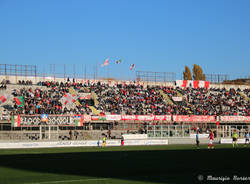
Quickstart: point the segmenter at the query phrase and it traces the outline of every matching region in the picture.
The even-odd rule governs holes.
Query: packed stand
[[[90,114],[91,110],[89,109],[88,104],[84,104],[82,103],[78,105],[72,104],[74,105],[67,106],[61,103],[60,101],[63,96],[67,93],[69,92],[69,88],[72,87],[79,90],[80,85],[77,83],[73,83],[75,84],[68,82],[64,83],[52,82],[39,82],[38,85],[45,86],[46,88],[45,89],[37,88],[34,89],[30,88],[22,88],[19,90],[14,89],[12,93],[13,96],[17,98],[18,97],[23,97],[24,105],[18,105],[16,101],[14,104],[14,109],[16,114],[72,114]]]
[[[102,86],[100,91],[99,88],[95,91],[98,97],[98,103],[97,109],[103,113],[116,114],[139,115],[146,115],[150,114],[159,115],[163,115],[170,114],[169,107],[164,101],[159,91],[159,87],[155,86],[148,86],[144,89],[142,85],[138,85],[133,84],[125,85],[117,84],[112,87],[110,86]]]
[[[245,116],[250,115],[250,107],[248,102],[244,100],[244,98],[238,93],[242,91],[239,89],[235,90],[235,89],[226,90],[225,88],[220,89],[218,88],[208,88],[210,89],[202,88],[187,88],[183,89],[178,87],[174,90],[164,89],[165,93],[168,94],[171,99],[174,99],[171,97],[176,96],[177,91],[183,95],[184,99],[182,99],[188,103],[185,104],[181,103],[175,103],[178,107],[179,111],[183,114],[206,115],[217,115],[217,116],[221,115],[238,116],[236,115]]]
[[[23,96],[25,105],[21,106],[14,102],[14,107],[15,113],[22,114],[41,114],[45,113],[50,114],[91,114],[90,104],[83,100],[79,105],[73,104],[75,105],[67,106],[59,100],[72,88],[77,92],[75,94],[95,92],[97,103],[92,105],[102,114],[116,114],[139,115],[171,115],[209,115],[250,116],[250,102],[245,99],[240,94],[242,91],[249,100],[250,98],[250,90],[230,89],[230,90],[215,88],[189,88],[150,86],[145,86],[133,84],[116,84],[112,86],[111,85],[98,82],[96,83],[87,82],[83,83],[76,82],[73,78],[73,81],[61,82],[53,82],[49,81],[37,83],[38,87],[36,86],[17,89],[13,90],[12,95],[15,97]],[[160,93],[160,89],[166,94],[173,103],[169,104]],[[29,85],[33,83],[30,81],[20,81],[20,85]],[[179,93],[182,96],[183,100],[174,100],[174,97],[180,97]],[[6,87],[6,80],[4,83],[0,83]]]

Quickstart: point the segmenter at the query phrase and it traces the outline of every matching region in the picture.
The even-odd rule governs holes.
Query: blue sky
[[[98,76],[108,76],[134,78],[136,70],[160,72],[175,72],[179,79],[186,64],[191,68],[193,64],[199,64],[203,69],[204,73],[223,74],[229,74],[231,78],[237,76],[250,76],[250,0],[244,0],[125,0],[24,0],[0,0],[0,64],[36,64],[42,73],[43,69],[49,74],[51,64],[55,64],[57,73],[63,72],[63,63],[67,68],[67,73],[72,73],[74,63],[76,73],[82,74],[86,65],[88,75],[93,74],[96,62],[98,66]],[[106,58],[110,58],[111,63],[108,68],[100,66]],[[122,65],[118,65],[114,63],[116,59],[123,59]],[[129,71],[129,66],[134,63],[135,71]]]

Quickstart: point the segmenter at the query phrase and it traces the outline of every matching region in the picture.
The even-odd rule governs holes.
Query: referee
[[[233,148],[235,143],[238,147],[237,141],[238,137],[238,136],[236,132],[236,130],[234,130],[234,132],[232,136],[233,141],[232,139]]]

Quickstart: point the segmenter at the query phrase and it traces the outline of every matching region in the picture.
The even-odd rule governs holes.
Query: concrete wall
[[[14,76],[10,76],[0,75],[0,83],[3,79],[8,80],[10,80],[11,83],[14,84],[18,83],[19,80],[25,80],[23,81],[30,80],[31,80],[33,84],[35,84],[40,81],[49,81],[66,82],[67,80],[67,78],[63,78],[45,77],[36,77]],[[82,78],[76,78],[76,82],[86,82],[87,80],[92,83],[100,81],[102,83],[113,85],[117,83],[117,82],[122,84],[123,83],[130,84],[134,82],[135,81],[126,81],[116,80],[112,81],[104,80],[99,80],[89,79],[85,80]],[[224,88],[228,89],[233,88],[237,89],[240,88],[241,90],[250,88],[250,85],[237,85],[219,84],[210,84],[210,88]],[[140,82],[140,84],[145,86],[148,85],[152,85],[152,86],[156,85],[163,86],[167,86],[171,87],[175,86],[175,82]],[[72,82],[72,77],[71,80]]]
[[[196,144],[196,140],[191,138],[168,138],[169,142],[169,144]],[[206,138],[202,138],[202,140],[200,137],[200,144],[208,144],[209,142],[210,141]],[[215,138],[214,143],[217,143],[215,144],[219,143],[219,138]]]

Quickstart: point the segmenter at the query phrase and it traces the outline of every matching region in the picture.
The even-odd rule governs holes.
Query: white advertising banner
[[[183,98],[181,97],[172,97],[173,101],[179,102],[183,100]]]
[[[99,140],[99,143],[98,142],[98,140],[86,140],[84,141],[61,141],[43,142],[0,142],[0,149],[3,148],[44,148],[63,147],[84,147],[99,146],[97,145],[101,146],[101,140]],[[107,140],[106,145],[109,146],[119,146],[121,145],[120,140]]]
[[[106,120],[115,121],[120,121],[121,119],[121,115],[106,115]]]
[[[166,139],[147,139],[145,140],[126,140],[124,141],[124,145],[132,146],[137,145],[168,145],[168,140]]]
[[[229,121],[227,122],[232,121],[245,121],[249,122],[249,117],[247,116],[222,116],[220,117],[221,121]]]
[[[228,138],[221,138],[220,141],[221,144],[232,144],[232,139]],[[237,143],[240,144],[244,144],[245,143],[245,139],[238,139]]]
[[[122,135],[125,140],[130,139],[147,139],[147,137],[148,139],[147,134],[124,134]]]
[[[199,134],[199,138],[208,138],[209,134]],[[190,138],[196,138],[196,134],[190,134]]]
[[[103,145],[101,140],[87,140],[85,141],[62,141],[42,142],[0,142],[0,149],[13,149],[13,148],[17,149],[28,148],[47,148],[66,147],[95,147]],[[168,145],[168,140],[166,139],[128,139],[124,141],[124,145],[132,146],[135,145]],[[121,146],[121,140],[107,140],[106,142],[106,146]]]

